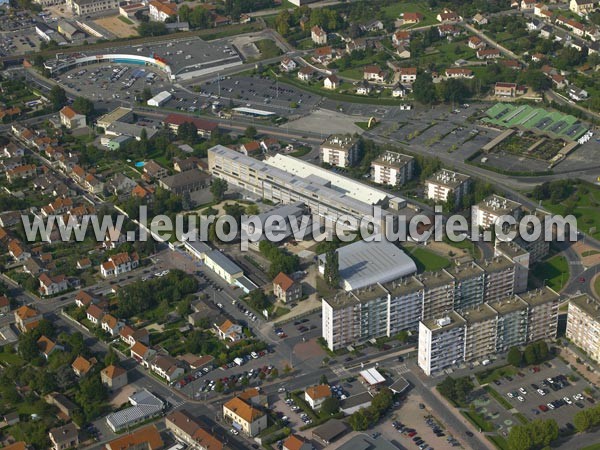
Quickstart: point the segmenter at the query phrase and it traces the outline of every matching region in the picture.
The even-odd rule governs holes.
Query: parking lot
[[[0,34],[0,56],[19,55],[33,52],[39,49],[41,41],[35,31],[34,27],[27,23],[25,23],[22,28],[17,28],[16,30],[8,32],[4,32]]]
[[[220,80],[215,79],[200,84],[201,94],[219,97],[223,100],[232,100],[238,106],[244,106],[271,111],[281,116],[298,115],[303,115],[312,111],[320,101],[321,97],[286,84],[267,79],[262,79],[257,76],[232,76]],[[293,102],[298,108],[290,108]]]
[[[500,384],[490,384],[493,388],[515,408],[529,419],[540,418],[554,418],[561,428],[572,422],[574,414],[581,409],[591,406],[591,402],[583,390],[591,386],[586,380],[578,376],[578,381],[571,381],[566,378],[573,373],[560,359],[555,359],[548,363],[551,367],[542,364],[533,368],[523,369],[511,379],[504,378],[497,380]],[[537,389],[541,389],[544,394],[538,393]],[[582,395],[581,399],[573,398]],[[554,405],[550,405],[553,401]]]

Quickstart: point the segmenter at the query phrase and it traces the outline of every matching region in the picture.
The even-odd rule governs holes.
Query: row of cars
[[[249,310],[242,305],[241,302],[234,300],[233,299],[232,304],[235,306],[254,323],[257,319],[257,316]]]
[[[180,389],[195,380],[205,375],[210,372],[211,368],[205,367],[197,371],[193,374],[190,374],[184,377],[177,381],[171,383],[170,385],[175,387],[176,389]]]
[[[398,421],[395,421],[391,423],[393,427],[404,436],[412,439],[415,444],[422,450],[433,450],[433,447],[431,447],[427,444],[424,441],[417,433],[415,429],[410,428]]]
[[[543,404],[538,407],[540,411],[545,412],[551,410],[557,409],[565,405],[574,405],[583,410],[584,406],[582,402],[585,398],[582,394],[579,393],[572,396],[572,400],[570,397],[566,396],[550,402],[545,405]],[[592,400],[589,397],[588,400]]]
[[[307,425],[313,424],[311,419],[307,414],[303,412],[298,412],[300,411],[300,407],[296,405],[294,400],[292,398],[288,398],[284,401],[290,408],[293,412],[295,412],[299,414],[301,420]],[[287,421],[287,417],[283,415],[282,419]]]

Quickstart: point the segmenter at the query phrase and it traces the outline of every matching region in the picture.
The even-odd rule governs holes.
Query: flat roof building
[[[464,350],[464,337],[466,321],[455,312],[453,310],[445,316],[440,318],[421,321],[419,325],[418,365],[424,372],[428,376],[458,362],[463,360]]]
[[[569,300],[567,322],[566,337],[583,350],[596,362],[600,362],[600,302],[586,294],[582,294]]]
[[[353,166],[358,160],[359,155],[358,142],[358,138],[350,135],[331,135],[322,143],[320,148],[321,160],[324,163],[343,168]]]
[[[472,206],[472,226],[487,229],[493,226],[500,221],[503,217],[510,216],[516,219],[520,218],[522,205],[519,203],[505,198],[495,194],[493,194],[477,204]]]
[[[453,194],[455,203],[457,204],[461,201],[463,196],[467,193],[470,185],[471,178],[467,175],[462,174],[446,169],[442,169],[426,180],[426,188],[427,198],[433,200],[440,202],[447,202],[449,195]]]
[[[383,155],[372,161],[371,165],[373,181],[378,184],[393,186],[400,186],[412,179],[414,171],[414,157],[390,151],[386,151]]]
[[[394,244],[384,240],[370,242],[360,241],[341,247],[336,250],[338,254],[341,286],[346,291],[359,289],[379,283],[385,283],[415,273],[417,268],[413,260]],[[319,272],[323,275],[325,268],[325,254],[320,254],[319,259]]]
[[[220,145],[208,149],[208,159],[209,169],[213,176],[226,180],[231,188],[242,190],[255,197],[286,204],[302,201],[312,214],[330,222],[337,222],[343,216],[349,215],[359,221],[366,217],[374,216],[373,206],[376,205],[387,208],[390,198],[388,194],[347,178],[328,174],[325,179],[319,167],[288,157],[279,155],[262,162]],[[376,231],[383,229],[388,212],[384,210],[380,222],[374,224]],[[344,220],[339,222],[347,226]]]

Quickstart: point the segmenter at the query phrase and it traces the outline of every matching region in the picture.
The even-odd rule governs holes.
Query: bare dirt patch
[[[138,36],[135,24],[128,24],[121,20],[118,15],[114,16],[99,18],[94,20],[94,22],[107,30],[116,36],[120,38],[124,38],[132,36]]]

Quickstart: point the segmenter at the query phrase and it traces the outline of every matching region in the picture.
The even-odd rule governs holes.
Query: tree
[[[245,131],[245,133],[244,133],[247,138],[253,139],[256,137],[257,133],[257,131],[255,127],[253,126],[248,126]]]
[[[88,119],[93,115],[95,110],[94,105],[92,101],[83,97],[77,97],[74,101],[72,105],[73,109],[79,113],[85,115]]]
[[[363,431],[368,429],[370,423],[368,418],[365,413],[366,409],[362,408],[358,411],[357,411],[351,415],[348,422],[354,431]]]
[[[413,84],[413,91],[415,99],[421,103],[426,104],[431,104],[436,101],[437,97],[436,89],[430,74],[422,74],[418,76]]]
[[[332,249],[327,252],[325,258],[324,277],[326,282],[329,287],[334,288],[338,288],[340,283],[339,264],[339,257],[337,251]]]
[[[372,401],[371,408],[375,409],[381,414],[385,413],[393,404],[393,392],[389,388],[385,387],[379,391],[379,393],[374,396]]]
[[[551,81],[540,69],[530,68],[524,74],[524,81],[529,87],[535,91],[541,92],[546,90],[551,87]]]
[[[210,191],[213,196],[214,201],[218,203],[222,201],[226,192],[228,188],[228,184],[226,180],[223,180],[218,178],[213,180],[212,185],[211,183]]]
[[[198,130],[195,124],[191,122],[183,122],[178,128],[177,134],[178,138],[188,143],[192,144],[197,141],[198,135]]]
[[[532,441],[528,431],[526,427],[522,425],[516,425],[512,427],[510,432],[508,436],[508,443],[511,450],[528,450],[532,448]]]
[[[518,348],[519,347],[512,347],[509,351],[507,355],[507,359],[508,363],[515,367],[520,367],[523,357],[523,356],[521,352]]]
[[[324,374],[322,374],[320,378],[319,383],[322,385],[328,384],[328,379],[326,375]]]
[[[219,393],[222,393],[224,389],[224,385],[222,381],[218,379],[215,385],[215,391]]]
[[[528,345],[525,349],[523,356],[526,365],[531,365],[536,363],[537,361],[537,357],[534,346],[532,345]]]
[[[573,423],[575,427],[578,432],[583,432],[588,430],[591,426],[592,422],[590,413],[586,410],[577,412],[574,416]]]
[[[49,95],[49,99],[52,104],[54,110],[57,111],[61,109],[67,102],[67,98],[66,93],[64,89],[58,85],[56,85],[51,88]]]
[[[442,86],[443,88],[443,96],[445,101],[451,103],[461,103],[465,100],[470,96],[470,92],[468,88],[464,82],[460,80],[452,78],[444,82]]]
[[[320,413],[326,416],[329,416],[335,414],[339,411],[340,403],[338,399],[334,397],[330,397],[323,401],[322,405],[321,406]]]
[[[104,364],[107,366],[114,365],[118,363],[119,359],[117,355],[112,346],[110,346],[107,353],[106,354],[104,360]]]
[[[147,101],[153,97],[152,93],[149,87],[144,87],[141,94],[140,93],[140,98],[143,103],[147,102]]]
[[[150,21],[141,23],[138,27],[138,31],[139,35],[143,37],[152,36],[159,36],[167,34],[168,30],[165,23],[159,22]]]

